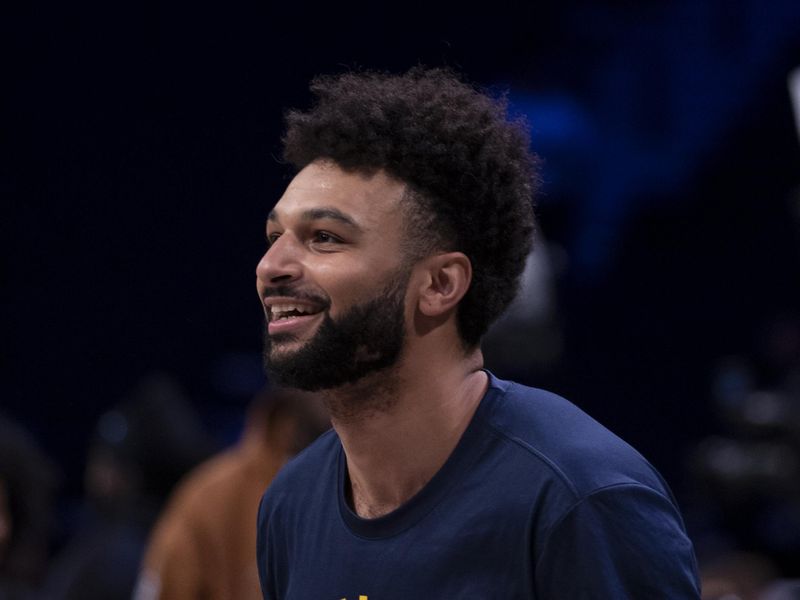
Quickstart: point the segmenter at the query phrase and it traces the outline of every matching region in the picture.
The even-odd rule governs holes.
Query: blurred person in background
[[[701,440],[690,455],[689,464],[694,481],[696,534],[702,569],[703,586],[708,598],[737,597],[744,600],[761,599],[769,588],[771,599],[800,598],[800,437],[800,314],[782,313],[767,318],[761,328],[757,350],[753,356],[726,357],[720,361],[714,375],[712,405],[721,432]],[[715,589],[724,591],[716,595],[712,593]]]
[[[0,415],[0,600],[19,600],[32,597],[39,584],[46,565],[49,529],[52,523],[54,494],[57,480],[55,468],[28,433],[15,423]]]
[[[562,249],[547,243],[540,231],[534,233],[538,243],[535,250],[529,253],[520,281],[520,288],[517,296],[484,336],[481,346],[487,368],[502,377],[525,383],[536,380],[538,376],[553,369],[562,355],[563,343],[563,334],[558,311],[555,280],[565,260]]]
[[[213,445],[198,416],[179,384],[168,374],[152,374],[144,378],[129,397],[100,417],[89,451],[84,480],[85,495],[84,504],[73,536],[55,559],[47,578],[44,596],[50,600],[102,600],[129,599],[133,591],[144,550],[147,536],[158,513],[175,483],[187,472],[211,454]]]
[[[202,598],[210,600],[253,600],[261,598],[256,565],[256,544],[255,525],[259,501],[264,490],[284,463],[314,440],[330,425],[318,399],[302,392],[274,390],[261,392],[251,404],[241,439],[236,446],[206,461],[184,478],[172,495],[151,536],[134,598],[138,600],[188,600]]]

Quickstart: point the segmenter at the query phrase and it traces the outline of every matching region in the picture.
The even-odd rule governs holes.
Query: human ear
[[[423,315],[431,317],[442,315],[455,307],[467,292],[471,281],[472,272],[470,260],[466,255],[460,252],[450,252],[432,256],[426,259],[422,265],[426,276],[420,291],[419,302],[419,310]]]

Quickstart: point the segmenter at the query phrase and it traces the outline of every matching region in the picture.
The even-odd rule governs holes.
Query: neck
[[[354,509],[361,517],[372,518],[391,512],[415,495],[435,474],[449,457],[469,423],[488,385],[487,375],[482,371],[483,359],[479,349],[465,357],[450,361],[442,356],[415,360],[406,358],[390,373],[380,373],[355,385],[330,391],[326,395],[334,426],[343,444],[350,478],[350,491]]]

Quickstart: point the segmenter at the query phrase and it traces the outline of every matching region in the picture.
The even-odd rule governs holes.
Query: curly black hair
[[[457,324],[466,349],[476,347],[492,322],[502,313],[517,293],[519,279],[532,243],[534,224],[532,200],[535,184],[536,160],[530,151],[527,128],[521,120],[509,120],[505,101],[495,99],[463,82],[451,70],[416,67],[402,75],[367,72],[315,77],[309,86],[316,99],[308,112],[293,110],[286,114],[287,131],[284,137],[284,158],[298,170],[318,159],[331,160],[344,170],[367,172],[381,170],[406,183],[410,202],[406,226],[415,230],[409,237],[416,241],[407,250],[418,258],[432,251],[461,251],[470,259],[473,269],[473,282],[458,307]]]

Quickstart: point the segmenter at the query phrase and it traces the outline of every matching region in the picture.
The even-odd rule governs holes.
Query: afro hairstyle
[[[352,72],[314,77],[309,87],[315,99],[309,111],[291,110],[286,115],[287,130],[283,139],[285,160],[298,170],[317,160],[330,160],[346,171],[370,173],[382,170],[407,185],[406,229],[411,241],[407,250],[418,259],[434,251],[461,251],[471,260],[473,275],[470,287],[458,307],[457,324],[465,349],[476,347],[493,321],[500,316],[516,295],[534,233],[533,198],[536,176],[536,157],[530,152],[528,130],[523,120],[510,120],[504,99],[495,99],[467,84],[450,70],[416,67],[401,75],[372,72]]]

